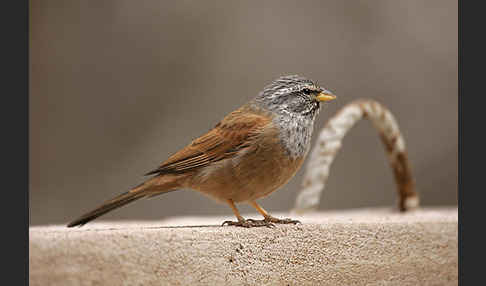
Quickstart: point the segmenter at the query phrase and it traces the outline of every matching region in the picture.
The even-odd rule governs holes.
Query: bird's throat
[[[294,159],[305,157],[310,148],[311,139],[313,128],[314,118],[312,117],[304,116],[290,113],[288,114],[275,116],[273,120],[275,124],[279,129],[280,142],[290,157]]]

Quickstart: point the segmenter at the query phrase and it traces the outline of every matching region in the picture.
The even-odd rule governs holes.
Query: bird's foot
[[[254,227],[264,227],[262,226],[269,227],[275,227],[275,226],[272,222],[264,220],[259,220],[249,219],[245,219],[247,220],[231,221],[226,221],[222,223],[222,226],[228,225],[231,226],[237,226],[249,228]]]
[[[268,216],[263,220],[271,223],[282,224],[300,224],[301,222],[297,220],[293,220],[289,218],[281,219],[270,216]]]

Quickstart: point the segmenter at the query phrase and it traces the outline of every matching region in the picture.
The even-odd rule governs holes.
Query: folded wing
[[[236,110],[227,116],[211,130],[207,133],[193,141],[191,144],[173,155],[164,162],[156,169],[146,174],[147,175],[174,173],[183,173],[207,166],[212,163],[235,156],[240,151],[246,148],[250,148],[251,144],[270,122],[270,119],[261,115]]]

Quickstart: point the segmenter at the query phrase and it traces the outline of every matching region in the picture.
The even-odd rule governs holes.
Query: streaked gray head
[[[285,113],[291,113],[296,115],[300,115],[314,119],[318,112],[320,107],[320,103],[331,100],[335,98],[331,92],[319,86],[311,80],[297,75],[289,75],[280,77],[264,88],[264,90],[254,99],[258,104],[272,111],[280,114]]]

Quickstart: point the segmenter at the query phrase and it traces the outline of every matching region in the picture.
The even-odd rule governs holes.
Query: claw
[[[229,225],[233,225],[231,224],[235,222],[231,221],[225,221],[220,225],[222,226]]]
[[[265,221],[267,221],[272,223],[283,224],[301,224],[301,222],[297,220],[293,220],[289,218],[281,219],[276,218],[271,216],[267,217],[266,216]]]
[[[276,227],[275,224],[274,224],[270,221],[263,220],[247,219],[247,221],[257,225],[258,226],[265,226],[271,228]]]
[[[222,226],[228,225],[229,226],[237,226],[249,228],[252,227],[261,227],[265,226],[271,228],[276,226],[272,223],[272,222],[264,220],[260,220],[249,219],[234,222],[236,221],[226,221],[222,223]]]

